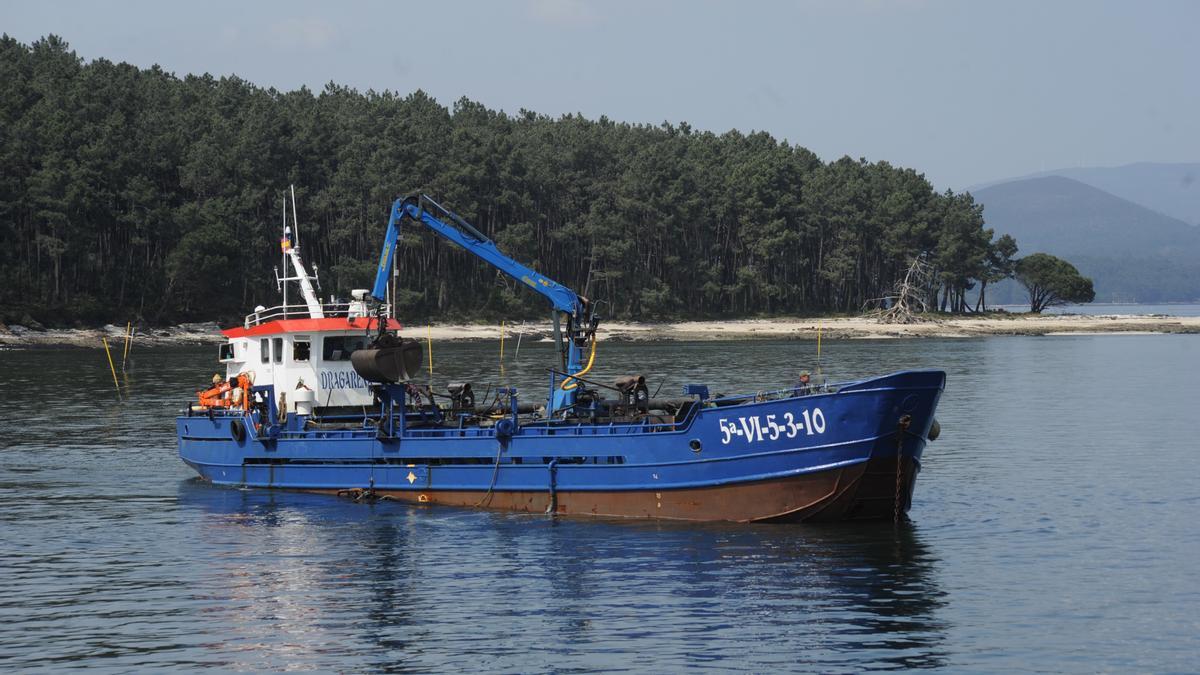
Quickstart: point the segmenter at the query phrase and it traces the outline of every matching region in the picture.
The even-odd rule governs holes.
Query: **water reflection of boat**
[[[496,669],[533,670],[551,662],[562,668],[622,664],[621,657],[605,662],[601,645],[619,643],[626,656],[642,647],[655,650],[655,664],[738,663],[751,669],[859,670],[866,664],[904,669],[945,665],[945,624],[939,613],[946,600],[938,582],[939,559],[918,528],[869,525],[789,528],[602,520],[586,521],[420,507],[385,502],[369,507],[299,493],[212,488],[194,483],[180,491],[180,500],[210,516],[208,534],[225,544],[209,573],[241,581],[232,601],[248,615],[225,608],[227,621],[244,622],[262,613],[250,604],[263,598],[323,648],[369,666],[390,667],[398,660],[416,665],[446,666],[429,651],[473,653],[483,641]],[[273,598],[290,593],[302,606],[282,604]],[[353,626],[353,639],[329,628]],[[244,547],[255,556],[236,555]]]
[[[917,529],[861,525],[853,527],[786,529],[766,527],[735,528],[715,524],[684,527],[667,524],[639,528],[629,523],[611,523],[612,531],[557,538],[541,569],[554,590],[550,611],[562,618],[566,638],[572,625],[589,623],[588,606],[605,603],[612,586],[594,582],[614,573],[613,565],[626,566],[653,579],[638,594],[639,601],[650,607],[660,603],[687,614],[686,622],[705,624],[710,631],[696,631],[704,639],[688,640],[686,662],[722,660],[733,650],[758,663],[775,663],[776,670],[792,670],[798,663],[819,671],[829,667],[861,670],[867,662],[907,668],[936,666],[944,662],[945,625],[937,613],[946,601],[937,581],[937,558]],[[571,525],[558,524],[556,532]]]

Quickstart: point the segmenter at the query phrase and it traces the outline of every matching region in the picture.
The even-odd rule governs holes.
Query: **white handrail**
[[[249,314],[244,317],[244,327],[248,328],[275,320],[295,318],[316,318],[335,317],[358,318],[370,315],[364,303],[357,301],[326,303],[320,305],[321,314],[315,317],[309,304],[299,305],[289,304],[270,307]],[[390,305],[384,305],[383,312],[385,316],[390,316],[391,310]]]

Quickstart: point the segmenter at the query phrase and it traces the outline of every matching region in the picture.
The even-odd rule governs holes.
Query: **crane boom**
[[[496,244],[456,214],[446,209],[425,194],[397,200],[392,207],[372,293],[373,297],[382,302],[386,296],[387,283],[395,258],[395,251],[402,223],[406,217],[424,225],[435,233],[488,263],[503,273],[547,298],[556,310],[569,314],[577,320],[583,318],[586,302],[572,290],[502,253]]]
[[[388,279],[392,272],[401,227],[406,218],[424,225],[436,234],[486,262],[504,274],[545,297],[553,305],[555,336],[562,359],[562,366],[568,375],[583,375],[587,369],[583,367],[583,350],[590,345],[595,356],[595,333],[598,321],[588,300],[566,287],[501,252],[494,242],[463,219],[424,194],[399,199],[393,202],[371,296],[382,303],[386,300]],[[569,410],[575,403],[578,381],[568,377],[559,388],[553,386],[547,405],[548,416],[559,410]],[[560,315],[565,315],[567,320],[565,340],[560,328]]]

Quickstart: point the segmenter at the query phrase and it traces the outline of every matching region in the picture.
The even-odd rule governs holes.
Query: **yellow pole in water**
[[[118,395],[121,393],[120,386],[115,370],[115,367],[107,339],[106,337],[101,339],[105,348],[114,382]]]
[[[127,322],[127,328],[122,364],[123,373],[126,369],[127,357],[129,352],[131,341],[131,322]]]

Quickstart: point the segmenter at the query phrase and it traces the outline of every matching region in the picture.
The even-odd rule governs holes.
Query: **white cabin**
[[[248,316],[245,326],[222,330],[228,341],[220,347],[219,359],[224,365],[229,379],[251,371],[256,385],[274,384],[276,393],[288,393],[289,411],[294,411],[295,391],[307,388],[314,392],[314,402],[317,407],[372,405],[373,398],[366,381],[357,375],[351,364],[350,353],[368,347],[371,334],[377,329],[377,320],[353,309],[358,302],[345,304],[324,304],[324,318],[311,318],[285,314],[283,306],[262,310]],[[399,323],[388,319],[388,329],[398,330]]]

